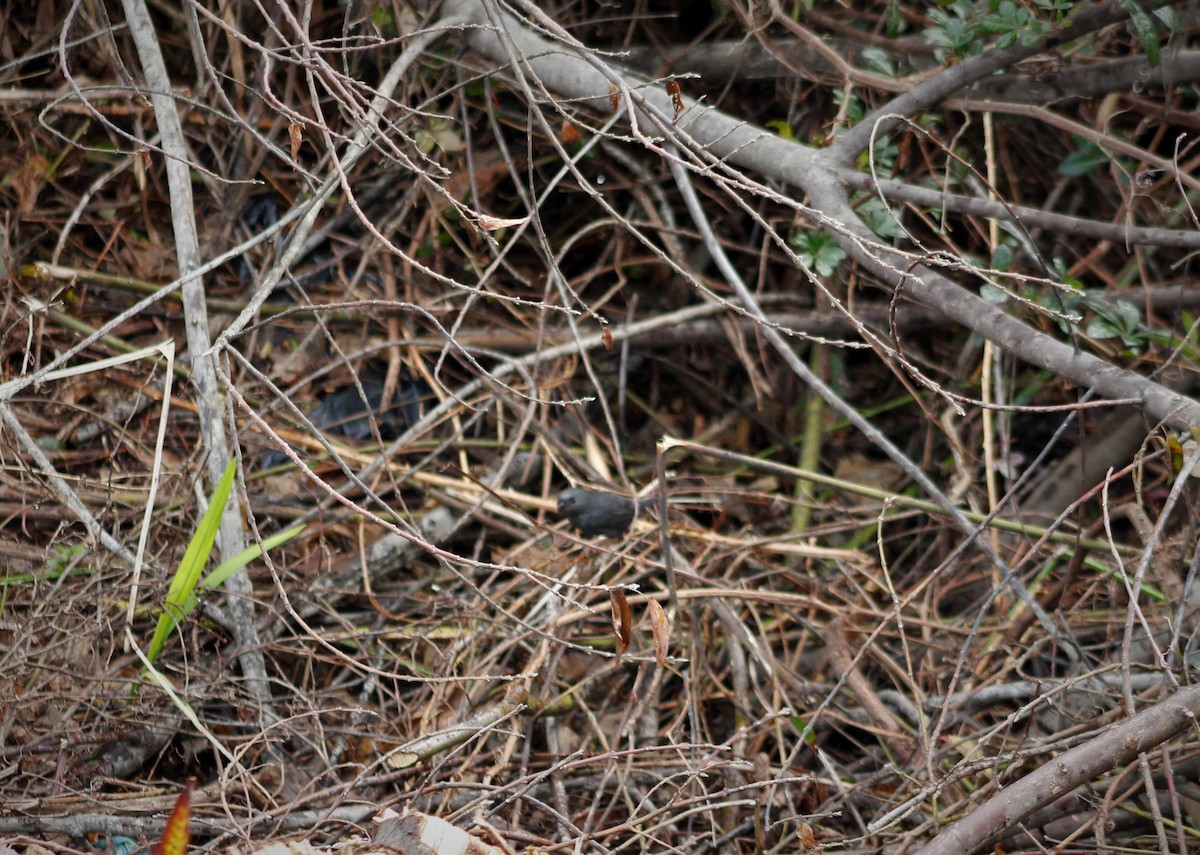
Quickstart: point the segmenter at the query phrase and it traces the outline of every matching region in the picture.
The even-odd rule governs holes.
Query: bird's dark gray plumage
[[[560,493],[557,506],[559,514],[566,517],[584,536],[603,535],[614,538],[623,536],[631,524],[636,513],[637,505],[628,497],[613,493],[583,488],[569,488]]]

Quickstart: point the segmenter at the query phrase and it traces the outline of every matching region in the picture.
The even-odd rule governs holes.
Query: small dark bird
[[[616,538],[624,535],[632,522],[637,510],[635,502],[625,496],[613,493],[583,488],[569,488],[560,493],[557,506],[558,514],[567,517],[583,536],[601,535]]]

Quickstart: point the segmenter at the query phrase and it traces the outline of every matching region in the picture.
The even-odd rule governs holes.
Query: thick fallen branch
[[[1052,803],[1076,787],[1080,786],[1195,727],[1197,714],[1200,710],[1200,686],[1192,686],[1102,732],[1096,737],[1063,753],[1023,778],[1007,786],[983,805],[937,834],[917,855],[970,855],[1038,810]]]
[[[732,174],[729,183],[791,205],[830,229],[851,257],[905,295],[940,311],[943,315],[983,335],[1011,354],[1110,399],[1139,399],[1148,418],[1180,426],[1200,422],[1200,403],[1093,355],[1079,351],[1040,332],[976,296],[938,272],[919,263],[921,258],[881,245],[852,208],[840,173],[844,167],[827,153],[785,139],[686,97],[678,123],[673,123],[671,96],[658,86],[607,63],[531,8],[537,24],[563,40],[553,43],[510,14],[497,11],[504,36],[489,24],[483,5],[467,0],[450,0],[443,12],[449,18],[467,15],[474,25],[463,32],[469,46],[495,62],[508,64],[507,40],[524,59],[520,71],[563,97],[562,111],[582,105],[602,114],[611,110],[611,90],[626,94],[637,107],[629,110],[639,124],[638,132],[661,139],[664,135],[699,159],[708,159],[707,169],[690,162],[689,167],[719,181],[735,166],[787,185],[799,186],[809,196],[810,209],[779,195],[743,173]]]

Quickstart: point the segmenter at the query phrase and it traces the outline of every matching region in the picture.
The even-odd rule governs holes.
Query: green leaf
[[[1139,308],[1133,303],[1127,300],[1120,299],[1112,303],[1095,299],[1085,301],[1094,314],[1086,329],[1087,335],[1098,340],[1103,339],[1120,338],[1125,345],[1136,353],[1148,338],[1141,326],[1141,314]]]
[[[792,141],[796,141],[796,138],[790,126],[786,121],[780,120],[773,120],[765,122],[766,127],[776,132],[781,138]]]
[[[1158,18],[1173,34],[1183,26],[1176,10],[1168,6],[1154,10],[1153,15]]]
[[[56,548],[52,555],[48,556],[46,563],[47,578],[53,578],[63,573],[71,564],[75,560],[87,554],[87,547],[81,543],[71,545],[61,545]]]
[[[828,276],[834,273],[838,265],[846,257],[845,253],[830,234],[823,232],[799,232],[791,237],[791,244],[799,250],[800,263],[822,276]]]
[[[286,542],[301,533],[307,526],[298,525],[263,540],[261,550],[258,544],[253,544],[218,566],[198,584],[202,594],[219,588],[236,571],[246,566],[261,555],[264,550],[268,551]],[[186,617],[199,603],[194,593],[182,607],[180,618]]]
[[[985,283],[980,286],[979,296],[987,302],[993,305],[1004,305],[1009,299],[1009,294],[1002,289],[989,283]]]
[[[904,228],[897,220],[895,211],[889,211],[881,199],[876,196],[871,196],[857,208],[859,215],[869,228],[879,236],[885,238],[894,238],[905,234]]]
[[[886,14],[886,32],[889,38],[893,38],[899,35],[905,28],[905,20],[901,12],[899,0],[888,0]]]
[[[1118,299],[1116,305],[1117,313],[1126,330],[1136,330],[1139,326],[1141,322],[1141,315],[1139,307],[1130,301],[1122,299]]]
[[[862,50],[861,55],[870,70],[882,75],[895,78],[896,74],[891,54],[879,48],[870,47]]]
[[[1105,318],[1097,316],[1090,320],[1086,328],[1086,335],[1091,338],[1098,340],[1116,338],[1119,334]]]
[[[370,16],[373,23],[380,29],[387,32],[395,32],[395,21],[391,9],[384,4],[380,4],[371,11]]]
[[[203,569],[211,553],[221,519],[231,491],[236,471],[236,460],[231,460],[215,490],[205,514],[192,538],[171,582],[157,626],[147,651],[147,659],[152,663],[156,660],[172,630],[176,628],[184,615],[184,608],[192,596]]]
[[[1160,64],[1159,41],[1159,36],[1152,17],[1144,10],[1136,0],[1118,0],[1119,4],[1130,16],[1133,29],[1142,46],[1151,67],[1156,67]]]
[[[805,734],[805,744],[811,746],[815,744],[816,738],[815,732],[808,724],[804,718],[800,716],[790,716],[789,721],[798,733]]]
[[[1080,140],[1078,148],[1060,162],[1057,171],[1064,176],[1073,177],[1081,177],[1108,163],[1109,158],[1095,143]]]

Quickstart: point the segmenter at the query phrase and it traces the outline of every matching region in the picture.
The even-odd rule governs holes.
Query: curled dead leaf
[[[617,653],[618,659],[629,648],[631,640],[631,631],[632,619],[631,612],[625,592],[618,588],[612,588],[610,592],[610,598],[613,626],[617,641]]]
[[[660,668],[666,668],[670,637],[670,628],[668,618],[661,604],[656,600],[648,600],[647,605],[651,623],[651,630],[655,648],[656,661]]]
[[[501,218],[493,217],[489,215],[481,214],[474,221],[477,226],[486,231],[496,231],[505,228],[513,227],[521,225],[528,221],[529,217],[513,218]]]
[[[300,147],[303,140],[303,124],[296,122],[292,122],[289,126],[288,131],[290,146],[290,152],[293,159],[298,159]]]
[[[676,123],[684,111],[685,106],[682,97],[680,83],[676,80],[672,79],[667,82],[665,86],[666,92],[670,96],[674,112],[673,121]]]

